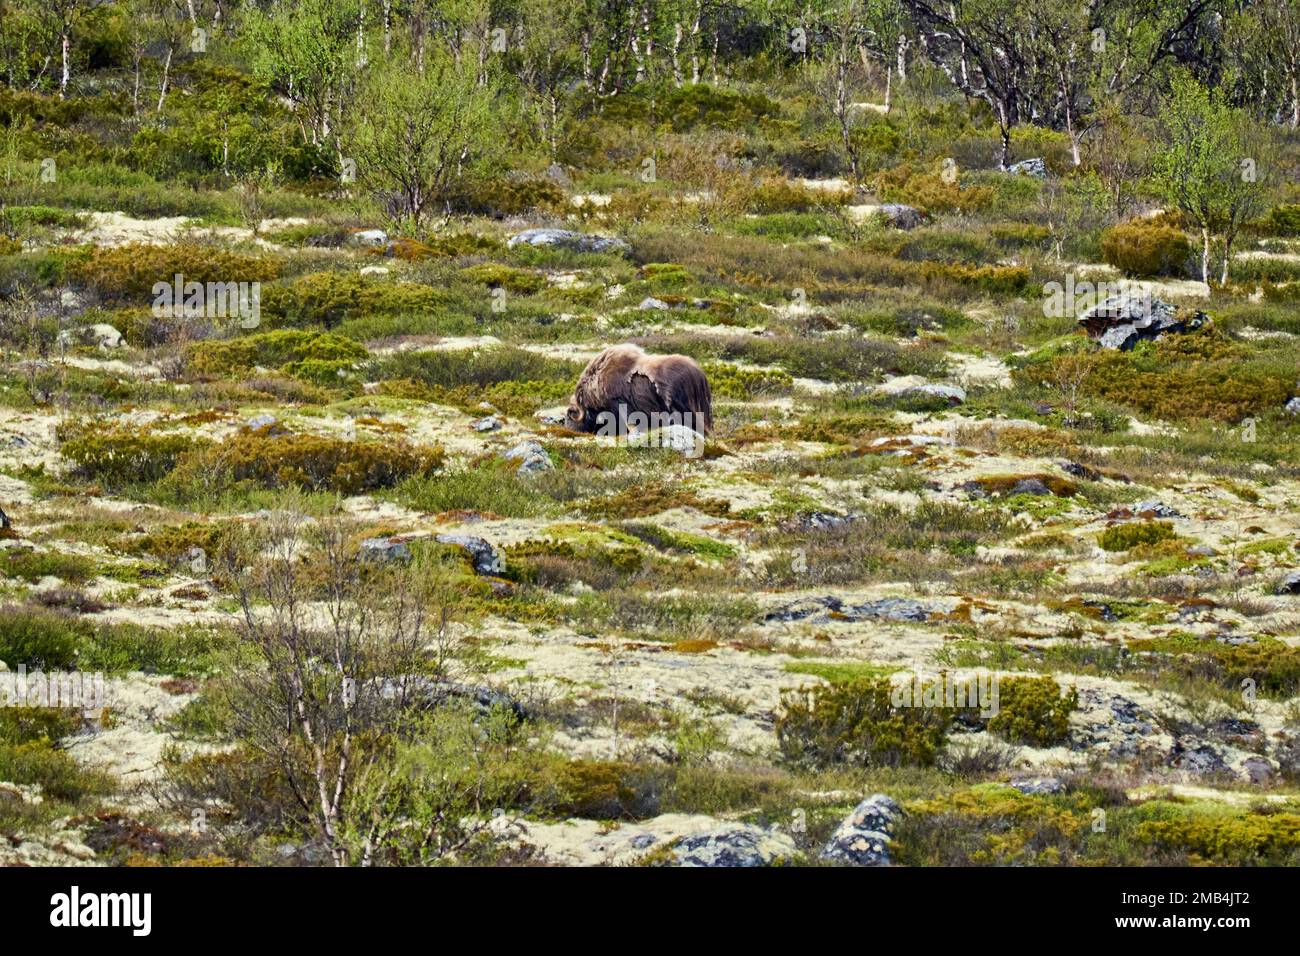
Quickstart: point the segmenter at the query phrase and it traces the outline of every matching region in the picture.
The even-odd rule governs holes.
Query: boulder
[[[1009,786],[1024,794],[1031,795],[1054,795],[1064,792],[1064,784],[1058,779],[1051,777],[1027,777],[1010,780]]]
[[[1016,175],[1024,175],[1041,179],[1046,177],[1047,171],[1044,158],[1031,158],[1014,163],[1007,167],[1006,172]]]
[[[890,227],[906,230],[910,230],[921,225],[925,222],[925,214],[912,206],[901,204],[885,204],[879,208],[878,213]]]
[[[1300,415],[1300,396],[1289,399],[1284,406],[1284,411],[1293,415]]]
[[[104,350],[116,349],[123,345],[123,336],[116,328],[111,325],[103,323],[62,330],[59,336],[60,344],[68,345],[94,346]]]
[[[1202,312],[1181,312],[1162,300],[1133,292],[1125,292],[1108,298],[1085,312],[1078,321],[1103,348],[1129,350],[1141,340],[1156,339],[1167,333],[1183,333],[1202,328],[1209,318]]]
[[[1052,494],[1051,489],[1039,478],[1026,478],[1018,481],[1008,492],[1009,496],[1021,495],[1048,496]]]
[[[409,546],[404,542],[385,537],[376,537],[361,541],[359,547],[360,557],[364,560],[384,562],[393,561],[409,561],[412,556]]]
[[[1138,503],[1132,508],[1135,514],[1143,518],[1160,518],[1164,519],[1179,518],[1184,517],[1173,508],[1158,500],[1150,499]]]
[[[842,821],[820,853],[821,859],[859,866],[885,866],[890,864],[889,849],[896,822],[903,814],[901,807],[889,796],[877,793],[866,798]]]
[[[900,394],[940,398],[947,400],[952,405],[958,405],[964,403],[966,396],[965,390],[959,386],[949,384],[933,383],[928,383],[907,388]]]
[[[519,461],[518,474],[530,474],[552,469],[554,465],[542,445],[536,439],[526,439],[508,450],[501,455],[506,461]]]
[[[837,621],[882,620],[920,623],[929,621],[933,615],[943,615],[947,609],[904,598],[884,598],[859,604],[847,604],[835,595],[797,601],[772,611],[765,615],[766,622],[785,622],[811,620],[822,622]]]
[[[500,420],[495,416],[489,415],[472,423],[472,428],[476,431],[482,433],[498,430],[502,427]]]
[[[520,233],[510,238],[508,242],[509,249],[524,245],[539,247],[556,247],[584,253],[627,252],[630,247],[622,239],[597,236],[558,228],[533,228]]]
[[[673,864],[683,867],[704,867],[709,868],[766,866],[793,858],[798,852],[791,836],[750,824],[726,823],[706,831],[686,836],[677,841],[672,850]]]
[[[1291,572],[1282,578],[1275,589],[1275,593],[1279,595],[1300,595],[1300,570]]]
[[[639,303],[638,309],[642,311],[665,311],[670,309],[669,304],[660,299],[653,297],[647,297]]]
[[[630,447],[643,447],[666,448],[679,452],[685,457],[700,457],[704,452],[705,437],[692,429],[680,424],[674,423],[658,429],[642,433],[636,433],[629,436],[628,443]]]
[[[503,574],[505,570],[505,557],[484,538],[470,535],[440,534],[434,538],[437,542],[461,547],[467,552],[476,572],[483,575],[496,576]]]
[[[355,244],[379,248],[387,246],[389,240],[386,231],[376,228],[372,229],[359,230],[350,234],[349,241]]]

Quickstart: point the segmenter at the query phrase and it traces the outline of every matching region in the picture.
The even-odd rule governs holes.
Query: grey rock
[[[71,345],[94,346],[104,350],[109,350],[121,347],[124,341],[121,332],[111,325],[104,323],[95,324],[62,330],[59,335],[59,341],[64,345]]]
[[[524,245],[539,247],[559,247],[578,252],[626,252],[630,248],[624,240],[581,233],[569,230],[552,228],[533,228],[515,235],[508,242],[509,249]]]
[[[878,211],[888,225],[894,228],[909,230],[924,224],[926,216],[919,209],[903,204],[884,204]]]
[[[890,864],[889,849],[896,823],[903,814],[901,807],[888,795],[877,793],[866,798],[840,823],[820,853],[821,859],[859,866],[885,866]]]
[[[886,620],[901,622],[928,622],[932,615],[943,614],[943,608],[904,598],[885,598],[856,605],[847,604],[834,595],[797,601],[768,613],[763,620],[770,622],[785,622],[809,620],[830,621]]]
[[[1020,495],[1049,496],[1053,493],[1050,489],[1042,480],[1036,478],[1020,479],[1009,491],[1010,496]]]
[[[526,707],[513,695],[486,685],[467,684],[434,678],[422,675],[404,675],[396,678],[385,678],[378,685],[378,695],[386,700],[397,700],[411,705],[432,708],[455,702],[469,703],[479,714],[486,715],[493,710],[507,710],[518,720],[526,720],[530,716]]]
[[[706,831],[684,837],[677,841],[671,853],[676,866],[714,868],[767,866],[795,856],[798,851],[789,835],[748,824],[729,823]]]
[[[437,542],[461,547],[467,552],[476,572],[483,575],[498,576],[504,573],[506,567],[504,555],[499,552],[484,538],[470,535],[448,534],[439,534],[434,538]]]
[[[639,303],[638,309],[644,311],[663,311],[671,309],[669,304],[655,297],[647,297]]]
[[[493,431],[500,429],[502,425],[499,419],[491,415],[471,423],[474,430],[481,433]]]
[[[375,247],[387,247],[389,240],[386,231],[376,228],[374,229],[359,230],[350,234],[350,241],[356,244]]]
[[[377,537],[363,540],[359,545],[361,558],[365,560],[385,562],[390,561],[408,561],[413,557],[409,547],[405,542],[395,541],[386,537]]]
[[[784,523],[790,530],[806,532],[822,532],[846,529],[857,517],[853,515],[839,515],[821,512],[812,512],[798,515]]]
[[[1296,396],[1288,400],[1283,407],[1286,412],[1293,415],[1300,415],[1300,396]]]
[[[1087,311],[1079,318],[1079,322],[1102,347],[1127,351],[1143,339],[1156,339],[1167,333],[1182,333],[1201,328],[1208,319],[1201,311],[1180,317],[1175,307],[1157,298],[1132,292],[1125,292],[1108,298]]]
[[[1194,545],[1187,548],[1186,553],[1190,556],[1213,557],[1219,553],[1211,546],[1207,545]]]
[[[1041,179],[1046,177],[1047,169],[1043,158],[1031,158],[1014,163],[1007,167],[1006,171],[1011,174],[1020,175],[1025,175]]]
[[[554,465],[542,445],[534,439],[526,439],[503,453],[502,457],[506,460],[519,462],[518,474],[530,474],[552,469]]]
[[[1052,795],[1064,792],[1064,784],[1058,779],[1051,777],[1029,777],[1010,780],[1009,786],[1027,795]]]
[[[1245,759],[1242,764],[1242,771],[1246,779],[1251,783],[1257,785],[1268,783],[1274,777],[1275,769],[1269,761],[1261,757],[1254,756]]]
[[[78,292],[66,289],[60,292],[59,302],[62,308],[69,311],[78,311],[84,308],[84,299]]]
[[[936,383],[928,383],[909,388],[904,391],[903,395],[919,395],[946,399],[951,404],[956,405],[964,403],[966,399],[966,393],[964,389],[955,385]]]
[[[1279,595],[1300,595],[1300,569],[1289,573],[1281,579],[1275,589],[1275,593]]]
[[[1171,518],[1182,518],[1181,514],[1171,507],[1155,499],[1151,499],[1140,502],[1133,507],[1134,513],[1142,517]]]
[[[277,423],[276,417],[269,414],[264,414],[249,418],[245,424],[247,428],[254,430],[271,427]]]
[[[1197,743],[1185,744],[1180,740],[1175,742],[1170,758],[1171,765],[1195,776],[1215,776],[1223,774],[1228,771],[1228,766],[1219,752],[1207,743]]]

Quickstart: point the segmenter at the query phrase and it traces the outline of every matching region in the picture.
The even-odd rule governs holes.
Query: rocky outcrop
[[[1104,349],[1131,350],[1139,341],[1157,339],[1168,333],[1185,333],[1202,327],[1209,319],[1202,311],[1181,311],[1161,300],[1147,295],[1128,292],[1112,296],[1088,310],[1079,319],[1079,323]]]
[[[889,850],[896,822],[903,816],[903,811],[896,801],[884,794],[877,793],[866,798],[839,825],[821,851],[819,856],[825,860],[859,866],[890,866]]]
[[[449,534],[440,534],[435,537],[436,542],[460,547],[467,553],[476,572],[483,575],[498,576],[505,572],[506,565],[504,555],[499,552],[484,538],[471,535]]]
[[[672,849],[672,861],[675,866],[716,868],[767,866],[792,859],[798,851],[791,837],[783,833],[749,824],[727,823],[710,830],[680,838]]]
[[[523,245],[538,247],[556,247],[584,253],[627,252],[630,248],[626,242],[620,239],[580,233],[570,230],[551,228],[533,228],[520,233],[510,238],[508,247],[513,248]]]

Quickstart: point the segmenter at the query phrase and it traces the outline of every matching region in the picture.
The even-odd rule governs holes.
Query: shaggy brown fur
[[[604,426],[613,432],[624,433],[629,418],[639,412],[655,423],[655,416],[672,416],[670,420],[706,434],[712,429],[711,390],[704,372],[694,360],[684,355],[649,355],[637,346],[624,344],[608,348],[589,363],[580,376],[567,412],[566,426],[581,432],[597,432]]]

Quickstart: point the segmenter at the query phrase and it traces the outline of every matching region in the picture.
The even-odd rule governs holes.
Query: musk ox
[[[608,348],[590,362],[579,377],[566,416],[566,426],[581,433],[626,434],[631,430],[642,432],[675,424],[685,426],[701,434],[708,434],[712,427],[711,390],[704,372],[694,360],[684,355],[649,355],[635,345],[624,344]]]

